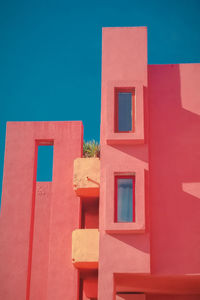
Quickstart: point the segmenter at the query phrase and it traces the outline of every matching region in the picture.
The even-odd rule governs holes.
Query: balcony
[[[72,261],[75,267],[79,268],[80,269],[97,269],[98,267],[99,251],[99,233],[98,229],[77,229],[73,231],[72,236]]]
[[[99,158],[78,158],[74,160],[74,170],[73,183],[74,189],[78,197],[99,197],[100,175],[100,162]]]

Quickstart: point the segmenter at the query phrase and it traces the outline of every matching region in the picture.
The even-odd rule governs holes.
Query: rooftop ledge
[[[101,159],[93,157],[95,158],[78,158],[74,160],[74,169],[73,182],[73,186],[77,196],[82,197],[99,197],[100,179],[100,160]]]

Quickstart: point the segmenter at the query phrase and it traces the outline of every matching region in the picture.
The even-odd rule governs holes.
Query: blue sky
[[[0,186],[2,179],[6,121],[71,120],[82,120],[84,125],[84,136],[86,140],[94,139],[99,140],[100,122],[101,61],[101,33],[102,27],[129,26],[148,26],[148,64],[157,64],[200,62],[200,0],[182,0],[170,1],[142,0],[138,1],[132,0],[88,0],[83,1],[51,0],[47,1],[41,0],[30,1],[26,0],[7,0],[1,1],[0,8],[0,99],[1,103],[0,116]]]

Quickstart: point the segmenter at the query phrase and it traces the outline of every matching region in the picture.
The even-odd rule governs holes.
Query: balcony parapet
[[[90,269],[97,269],[98,267],[99,253],[99,233],[98,229],[77,229],[73,231],[72,236],[72,261],[75,267],[79,268]]]
[[[100,159],[98,158],[78,158],[74,160],[74,168],[73,183],[74,189],[78,197],[99,197],[100,177]]]

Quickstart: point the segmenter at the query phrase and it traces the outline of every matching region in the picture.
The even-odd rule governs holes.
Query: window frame
[[[135,133],[135,88],[125,87],[120,88],[118,87],[116,88],[115,86],[114,95],[114,128],[115,133]],[[132,95],[132,108],[131,112],[132,116],[132,130],[126,131],[119,131],[119,120],[118,95],[120,93],[131,93]]]
[[[54,140],[50,139],[36,139],[35,142],[36,159],[35,164],[35,172],[36,170],[35,178],[36,182],[53,182],[53,178],[54,160]],[[38,174],[39,152],[39,147],[43,146],[41,147],[46,146],[51,146],[53,147],[52,152],[51,168],[51,180],[39,180],[38,178]]]
[[[136,202],[135,195],[136,195],[135,191],[136,185],[136,181],[135,174],[128,175],[118,174],[120,175],[115,175],[114,182],[114,222],[117,223],[135,223],[136,221],[136,208],[135,206]],[[118,221],[118,179],[132,179],[132,185],[133,187],[132,192],[132,196],[133,214],[133,218],[131,222],[122,222]]]

